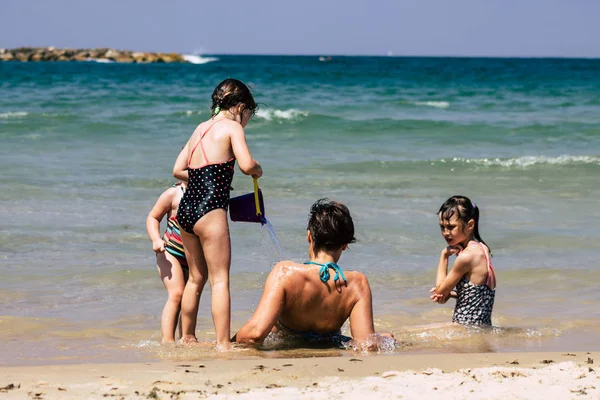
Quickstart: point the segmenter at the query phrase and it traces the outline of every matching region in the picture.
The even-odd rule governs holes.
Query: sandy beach
[[[269,399],[273,398],[300,399],[362,399],[366,398],[395,399],[440,398],[449,399],[480,398],[497,399],[509,397],[523,399],[595,399],[600,397],[600,360],[591,352],[531,353],[430,354],[385,356],[381,355],[357,355],[349,357],[323,357],[276,359],[212,360],[189,362],[176,362],[62,365],[26,367],[4,367],[0,369],[0,397],[7,399],[98,399],[107,398],[130,399],[179,399],[212,398]]]

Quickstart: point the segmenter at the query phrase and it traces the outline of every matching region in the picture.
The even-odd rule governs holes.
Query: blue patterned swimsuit
[[[479,285],[473,283],[464,275],[456,286],[457,298],[452,321],[464,325],[492,326],[491,318],[495,297],[495,292],[496,280],[494,271],[488,255],[481,243],[477,243],[485,255],[488,268],[488,276],[485,284]]]

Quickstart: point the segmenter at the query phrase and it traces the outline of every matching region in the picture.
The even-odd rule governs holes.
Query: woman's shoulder
[[[369,282],[367,276],[361,272],[358,271],[348,270],[346,272],[345,270],[345,275],[348,281],[358,285],[361,286],[369,286]]]
[[[304,266],[304,264],[302,264],[289,260],[283,260],[274,265],[272,272],[277,273],[289,274],[290,273],[295,270],[296,270],[300,267]]]

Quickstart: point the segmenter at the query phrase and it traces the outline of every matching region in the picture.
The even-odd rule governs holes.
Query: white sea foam
[[[136,347],[140,347],[138,348],[149,347],[156,347],[160,346],[160,342],[159,342],[155,340],[142,340],[137,344],[133,346]]]
[[[446,101],[416,101],[411,104],[413,104],[419,106],[425,106],[439,108],[448,108],[450,105],[450,103]]]
[[[0,113],[0,119],[23,118],[30,114],[27,112],[22,111],[18,111],[16,112],[12,112]]]
[[[269,121],[273,121],[273,120],[281,122],[285,120],[289,120],[294,121],[299,119],[302,117],[306,117],[310,114],[308,112],[295,109],[282,110],[274,109],[260,109],[257,113],[257,117]],[[202,111],[198,110],[186,110],[184,112],[186,116],[198,115],[202,114]]]
[[[495,158],[472,159],[456,157],[448,160],[444,159],[440,160],[441,163],[448,163],[455,162],[487,166],[514,167],[521,167],[523,168],[541,164],[558,165],[590,164],[595,165],[600,165],[600,157],[596,156],[578,156],[562,155],[557,157],[535,156],[524,156],[516,158],[505,159]]]
[[[24,111],[18,111],[16,112],[12,112],[0,113],[0,119],[17,119],[29,117],[49,117],[49,118],[70,116],[72,114],[66,113],[32,113]]]
[[[217,61],[219,60],[219,58],[213,57],[203,57],[198,55],[190,54],[185,54],[184,53],[183,58],[190,63],[195,64],[204,64]]]
[[[283,110],[273,109],[260,109],[257,113],[257,117],[264,119],[268,121],[277,120],[297,120],[302,117],[306,117],[310,114],[306,111],[294,109]]]
[[[105,58],[99,58],[95,59],[93,58],[89,58],[85,60],[89,62],[104,63],[114,63],[115,61]]]

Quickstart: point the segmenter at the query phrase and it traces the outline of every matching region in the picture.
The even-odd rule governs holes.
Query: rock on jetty
[[[0,61],[13,61],[30,62],[53,61],[87,61],[108,62],[131,63],[187,63],[182,54],[172,53],[138,52],[112,49],[108,48],[84,49],[58,49],[54,47],[40,48],[23,47],[12,49],[0,49]]]

